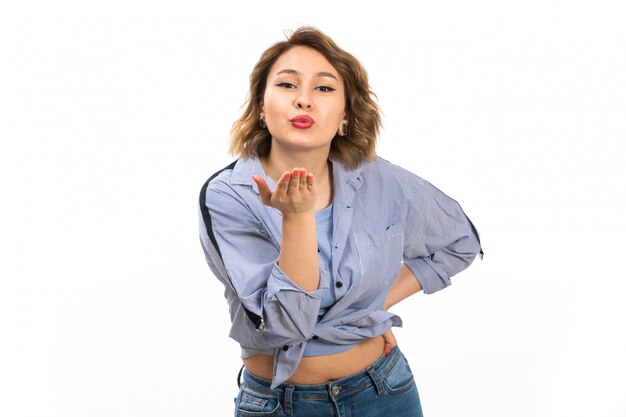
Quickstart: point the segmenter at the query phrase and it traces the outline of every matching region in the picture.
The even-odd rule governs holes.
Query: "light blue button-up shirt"
[[[278,263],[280,250],[282,218],[280,211],[262,204],[252,176],[266,176],[257,157],[239,160],[212,176],[203,186],[200,196],[200,238],[208,264],[215,275],[224,285],[232,323],[230,337],[240,343],[243,357],[262,351],[274,350],[273,388],[284,382],[296,371],[307,342],[313,338],[340,345],[356,343],[383,333],[393,326],[402,326],[399,316],[384,311],[384,301],[403,262],[413,272],[426,294],[435,293],[451,284],[451,277],[469,266],[481,249],[478,233],[457,202],[421,178],[380,158],[365,163],[355,170],[348,170],[339,162],[332,162],[334,188],[331,272],[334,281],[336,302],[318,322],[321,299],[330,286],[330,274],[321,272],[318,290],[304,291],[282,271]]]

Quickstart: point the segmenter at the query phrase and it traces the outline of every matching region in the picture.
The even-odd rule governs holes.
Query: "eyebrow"
[[[316,73],[315,76],[320,77],[329,77],[334,79],[337,80],[337,77],[333,74],[329,72],[322,71]],[[280,71],[275,75],[277,76],[281,74],[294,74],[298,75],[301,74],[297,71],[292,69],[285,69]]]

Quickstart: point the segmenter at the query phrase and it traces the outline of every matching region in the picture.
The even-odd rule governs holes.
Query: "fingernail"
[[[253,181],[256,183],[258,183],[258,180],[256,176],[252,176]]]
[[[391,348],[387,347],[386,347],[384,352],[385,356],[388,356],[390,354],[391,350]]]

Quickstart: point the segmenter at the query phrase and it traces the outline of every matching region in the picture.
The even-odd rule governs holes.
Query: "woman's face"
[[[283,147],[285,151],[297,151],[317,149],[329,151],[331,142],[343,122],[347,121],[345,111],[345,96],[343,80],[339,74],[323,55],[313,49],[302,46],[296,46],[281,55],[271,68],[268,75],[262,108],[262,114],[265,118],[268,129],[272,136],[272,147],[276,146]]]

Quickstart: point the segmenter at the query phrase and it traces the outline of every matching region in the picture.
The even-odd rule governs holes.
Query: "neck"
[[[291,171],[295,168],[305,168],[307,172],[315,174],[317,183],[327,181],[329,176],[328,150],[321,151],[293,152],[285,153],[273,146],[268,156],[261,159],[262,165],[267,175],[271,177],[276,182],[284,172]]]
[[[263,168],[266,174],[276,182],[284,172],[291,171],[295,168],[304,168],[310,173],[315,174],[315,179],[318,189],[318,199],[316,203],[316,211],[326,207],[332,202],[333,196],[333,184],[332,173],[328,159],[329,155],[329,148],[322,151],[290,152],[286,153],[277,148],[279,147],[273,146],[268,156],[260,159]]]

